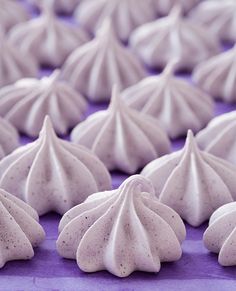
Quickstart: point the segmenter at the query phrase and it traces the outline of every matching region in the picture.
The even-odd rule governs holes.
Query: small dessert
[[[216,157],[199,149],[191,131],[189,131],[184,148],[181,150],[156,160],[147,165],[144,169],[141,174],[151,180],[155,188],[156,194],[160,201],[172,208],[187,222],[191,225],[196,227],[206,221],[217,208],[236,199],[236,167],[222,159]]]
[[[21,132],[29,136],[37,137],[42,127],[45,116],[49,115],[56,132],[60,135],[65,135],[69,129],[73,127],[81,121],[87,107],[87,104],[84,98],[67,83],[61,80],[60,79],[60,71],[56,70],[50,77],[44,77],[40,80],[36,79],[23,79],[0,90],[0,115],[9,121]]]
[[[95,0],[86,0],[81,3],[75,13],[75,17],[77,18],[79,23],[91,33],[95,33],[98,28],[99,28],[106,17],[110,17],[116,34],[122,41],[127,41],[132,31],[137,27],[156,18],[156,12],[153,4],[153,0]]]
[[[77,6],[82,0],[49,0],[51,1],[52,1],[53,6],[52,6],[54,11],[57,13],[67,14],[71,14],[75,10]],[[41,8],[43,3],[45,2],[45,4],[48,0],[28,0],[29,2],[39,8]]]
[[[72,259],[76,259],[80,269],[85,272],[94,272],[102,270],[106,270],[119,277],[128,277],[133,271],[159,272],[161,267],[161,262],[169,262],[179,260],[182,254],[181,245],[185,238],[186,232],[183,222],[177,213],[167,206],[159,202],[155,197],[155,192],[151,182],[139,175],[135,175],[130,177],[116,190],[93,194],[83,203],[74,207],[65,214],[62,219],[59,226],[60,235],[57,241],[57,250],[62,257]]]
[[[35,210],[31,207],[19,199],[7,192],[0,188],[0,242],[1,240],[0,249],[0,269],[4,266],[6,262],[16,260],[26,260],[30,259],[34,256],[34,252],[33,247],[37,247],[45,238],[45,233],[43,229],[38,222],[39,218]]]
[[[61,66],[70,53],[78,47],[88,41],[89,39],[88,35],[81,29],[57,18],[54,14],[52,7],[48,4],[44,4],[42,14],[38,17],[16,26],[15,28],[11,30],[9,37],[11,42],[26,53],[30,53],[37,60],[39,64],[56,67]]]
[[[157,11],[159,15],[163,16],[164,15],[168,15],[172,8],[176,5],[180,5],[182,9],[183,12],[186,13],[190,11],[194,6],[198,4],[201,0],[153,0],[154,3]]]
[[[157,121],[150,116],[141,113],[128,107],[122,100],[116,86],[113,90],[112,99],[108,109],[104,111],[100,111],[93,114],[84,121],[74,128],[71,134],[71,138],[73,142],[83,145],[92,150],[103,162],[110,171],[115,170],[119,170],[129,174],[133,174],[138,170],[154,159],[170,152],[170,142],[165,132],[158,125]]]
[[[121,90],[122,90],[136,83],[146,76],[146,73],[143,67],[137,58],[125,47],[119,42],[114,33],[110,20],[106,19],[96,36],[95,39],[79,48],[74,51],[69,57],[65,63],[62,70],[62,77],[67,80],[80,92],[92,101],[106,101],[110,100],[112,88],[114,84],[117,84]]]
[[[181,10],[180,6],[175,6],[168,16],[146,24],[135,30],[131,36],[130,41],[131,46],[144,63],[150,67],[159,68],[165,67],[168,63],[174,59],[178,59],[178,69],[193,69],[197,64],[213,55],[217,54],[220,50],[220,47],[217,38],[206,29],[187,19],[182,16]]]
[[[30,54],[25,54],[19,47],[12,44],[4,34],[0,26],[0,88],[9,84],[13,83],[22,78],[27,77],[36,77],[38,72],[38,68],[37,64]]]
[[[203,238],[204,243],[207,249],[212,252],[219,254],[218,259],[219,264],[223,266],[236,266],[236,202],[232,202],[224,205],[215,211],[211,217],[209,222],[209,226],[205,232]]]
[[[54,211],[62,215],[72,207],[82,202],[91,194],[100,191],[109,190],[111,187],[111,181],[110,176],[102,162],[87,149],[81,146],[59,139],[56,135],[54,131],[49,117],[46,117],[39,138],[35,141],[19,148],[3,159],[0,163],[0,187],[20,198],[30,205],[41,215]]]
[[[219,37],[223,41],[236,42],[236,0],[226,0],[222,1],[214,0],[208,1],[204,1],[195,8],[190,15],[191,19],[196,21],[197,23],[206,27],[211,30],[211,32]]]
[[[216,98],[222,99],[226,102],[236,102],[236,44],[232,49],[213,57],[197,66],[194,71],[193,78],[196,84],[210,94]]]
[[[209,123],[207,127],[198,133],[196,137],[197,142],[201,148],[210,153],[228,161],[236,165],[236,138],[235,134],[236,130],[236,111],[231,111],[233,112],[226,113],[215,118]]]
[[[209,122],[213,116],[214,112],[214,105],[212,101],[212,98],[201,90],[193,86],[186,80],[174,76],[175,63],[171,62],[165,69],[161,75],[147,77],[137,84],[125,90],[121,95],[129,106],[139,111],[157,118],[172,139],[185,135],[190,128],[193,132],[197,132]]]

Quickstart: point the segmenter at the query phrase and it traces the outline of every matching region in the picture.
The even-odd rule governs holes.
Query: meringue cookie
[[[27,55],[22,51],[20,50],[18,46],[15,46],[9,41],[0,28],[0,87],[13,83],[18,80],[25,77],[37,77],[38,66],[34,60],[29,54]]]
[[[113,24],[114,30],[119,38],[123,41],[127,41],[132,31],[137,27],[156,18],[156,14],[153,3],[153,0],[98,0],[96,1],[92,0],[88,0],[81,3],[75,13],[75,16],[78,20],[81,25],[86,28],[89,32],[94,33],[99,28],[106,17],[110,17]]]
[[[9,38],[13,44],[14,44],[25,52],[32,54],[41,65],[46,65],[56,67],[61,66],[69,54],[79,46],[83,44],[89,40],[88,35],[80,28],[71,25],[61,20],[55,16],[52,9],[49,5],[45,5],[42,14],[38,17],[17,26],[11,30]]]
[[[236,202],[232,202],[224,205],[215,211],[211,217],[209,222],[209,226],[205,232],[203,238],[204,243],[207,249],[215,253],[219,253],[218,262],[223,266],[232,266],[236,265]]]
[[[212,33],[218,36],[221,40],[225,41],[229,41],[236,42],[236,0],[228,0],[220,1],[212,0],[210,1],[204,1],[194,9],[190,15],[191,19],[196,21],[199,24],[203,25],[212,31]]]
[[[20,5],[17,1],[9,0],[0,0],[0,8],[1,6],[0,13],[0,26],[2,30],[6,32],[10,30],[11,28],[17,24],[28,20],[29,16],[27,12],[22,5]]]
[[[188,129],[192,129],[196,133],[207,124],[213,116],[214,112],[214,105],[210,96],[199,89],[193,86],[183,79],[178,78],[174,76],[174,69],[176,64],[170,63],[161,75],[148,77],[137,84],[125,90],[121,95],[129,106],[137,110],[150,115],[158,119],[172,139],[186,134]]]
[[[87,105],[83,97],[78,93],[67,83],[59,79],[60,75],[60,71],[56,70],[50,77],[44,77],[40,80],[36,79],[23,79],[15,83],[0,90],[0,114],[18,128],[19,131],[29,136],[38,136],[44,120],[45,116],[49,115],[56,132],[61,135],[66,134],[70,128],[74,127],[83,118]]]
[[[189,130],[185,146],[182,150],[163,157],[152,162],[144,168],[141,174],[148,178],[153,182],[157,196],[161,202],[173,208],[185,220],[192,226],[198,226],[209,218],[218,207],[223,205],[236,199],[236,167],[225,161],[199,149],[194,139],[192,132]]]
[[[76,9],[77,5],[83,0],[52,0],[53,8],[54,11],[58,13],[62,13],[69,14],[73,12]],[[35,5],[40,8],[42,7],[42,3],[43,3],[49,0],[28,0],[31,4]]]
[[[195,70],[194,69],[193,79],[200,87],[213,96],[221,99],[227,102],[236,102],[236,44],[232,49],[213,57],[210,59],[197,66]]]
[[[181,16],[181,10],[179,6],[173,8],[171,12],[168,16],[142,26],[134,31],[130,39],[130,43],[134,50],[147,65],[151,67],[165,67],[170,60],[179,59],[178,68],[181,69],[192,69],[197,64],[213,55],[217,54],[220,50],[217,38],[207,31],[207,29],[201,27]]]
[[[236,111],[232,111],[234,112],[227,113],[219,116],[213,119],[208,125],[208,126],[197,134],[196,139],[201,148],[210,153],[226,160],[236,165],[236,139],[235,135],[236,129]]]
[[[113,84],[118,84],[121,90],[126,88],[136,83],[146,76],[146,72],[139,61],[129,50],[121,45],[115,36],[111,23],[107,18],[98,32],[95,39],[74,51],[67,60],[62,70],[62,77],[70,82],[75,88],[92,101],[106,101],[110,99]]]
[[[45,238],[45,234],[43,229],[38,222],[38,216],[35,210],[25,203],[19,199],[8,193],[2,189],[0,189],[0,234],[1,241],[0,248],[0,269],[4,266],[6,262],[14,260],[28,260],[34,256],[34,252],[33,247],[37,247]]]
[[[182,8],[183,12],[187,13],[188,12],[196,5],[202,0],[199,0],[161,0],[153,0],[154,3],[156,7],[158,14],[163,15],[167,15],[175,5],[180,5]]]
[[[52,127],[49,117],[46,117],[42,130],[39,137],[36,141],[21,147],[5,158],[0,163],[0,187],[12,193],[19,198],[23,200],[36,209],[39,215],[42,215],[52,211],[63,214],[72,207],[84,201],[89,195],[98,191],[109,190],[111,186],[110,176],[106,169],[99,159],[85,148],[59,139],[56,135]]]
[[[76,143],[81,144],[91,149],[103,162],[109,170],[120,170],[129,174],[135,173],[138,169],[144,166],[149,162],[158,157],[170,152],[170,144],[166,134],[158,125],[155,119],[147,115],[145,115],[134,110],[125,105],[115,87],[113,90],[112,99],[109,108],[106,110],[95,113],[89,117],[72,131],[71,136],[72,141]]]
[[[155,197],[155,192],[150,182],[138,174],[129,178],[116,190],[93,194],[84,203],[73,208],[64,215],[59,226],[60,235],[57,241],[57,249],[60,255],[66,258],[76,259],[80,269],[86,272],[94,272],[102,270],[107,270],[111,273],[119,277],[126,277],[136,270],[148,272],[159,272],[161,266],[161,262],[167,262],[179,260],[182,254],[181,245],[186,235],[185,227],[180,217],[175,211],[159,202]]]

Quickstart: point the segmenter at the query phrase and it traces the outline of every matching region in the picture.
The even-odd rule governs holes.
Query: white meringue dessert
[[[37,247],[45,238],[45,233],[43,229],[38,222],[39,218],[35,210],[24,202],[7,192],[0,188],[0,222],[1,220],[0,235],[1,240],[0,249],[0,269],[9,261],[18,260],[27,260],[31,259],[34,255],[33,247]]]
[[[148,164],[143,170],[141,174],[152,181],[158,198],[163,203],[174,209],[183,219],[191,225],[197,227],[207,220],[217,208],[236,199],[236,167],[222,159],[216,157],[199,149],[191,131],[189,131],[184,148],[169,155],[167,155]]]
[[[226,102],[236,102],[236,44],[233,48],[216,56],[215,56],[204,62],[203,62],[196,67],[193,74],[193,79],[196,84],[214,97],[221,99]]]
[[[97,33],[96,37],[90,42],[75,50],[69,57],[65,63],[62,70],[62,77],[67,80],[81,93],[92,101],[106,101],[110,100],[112,88],[114,84],[117,84],[121,90],[122,90],[136,83],[146,76],[145,70],[138,59],[125,47],[120,43],[114,33],[110,19],[106,19]]]
[[[82,1],[75,13],[75,17],[82,26],[91,33],[95,33],[101,25],[105,18],[110,17],[116,34],[121,41],[127,41],[130,35],[134,29],[143,24],[153,20],[156,18],[156,12],[153,4],[153,0],[95,0],[85,0],[87,1]]]
[[[180,6],[175,6],[168,16],[143,25],[135,30],[131,36],[130,41],[131,46],[143,62],[150,67],[159,68],[163,68],[171,61],[175,59],[179,59],[178,69],[184,69],[192,70],[197,64],[213,55],[217,54],[220,50],[220,48],[217,37],[211,34],[211,32],[191,21],[183,17]]]
[[[157,11],[159,15],[163,16],[164,15],[168,15],[174,6],[179,5],[181,6],[182,10],[184,13],[188,13],[192,8],[198,4],[201,0],[153,0],[154,3]]]
[[[231,111],[233,112],[226,113],[215,118],[209,123],[207,127],[198,133],[196,137],[197,142],[201,148],[210,153],[236,165],[236,138],[235,134],[236,130],[236,111]]]
[[[34,5],[40,9],[43,6],[41,5],[45,3],[48,1],[52,1],[52,5],[53,9],[56,13],[70,14],[73,13],[77,6],[82,0],[28,0],[30,3]]]
[[[76,259],[80,269],[85,272],[94,272],[102,270],[106,270],[119,277],[128,277],[133,271],[159,272],[161,266],[161,262],[167,262],[179,260],[182,253],[181,244],[184,240],[186,235],[185,227],[180,217],[175,211],[161,203],[155,197],[155,191],[150,181],[138,175],[129,178],[116,190],[93,194],[83,203],[69,210],[63,217],[59,226],[60,235],[57,241],[57,250],[62,257],[72,259]]]
[[[141,113],[128,107],[123,101],[120,96],[116,86],[113,89],[112,99],[108,109],[103,111],[96,112],[90,116],[84,121],[74,128],[71,134],[71,140],[77,144],[83,145],[90,149],[97,155],[110,171],[115,170],[119,170],[128,174],[132,174],[144,166],[149,162],[161,156],[170,152],[170,143],[166,134],[158,124],[156,120],[150,116]]]
[[[9,86],[0,89],[0,116],[2,116],[9,121],[21,132],[32,137],[37,137],[42,127],[45,116],[49,115],[55,130],[57,134],[64,135],[72,128],[82,120],[87,107],[87,103],[84,98],[67,83],[60,79],[60,71],[56,70],[48,77],[44,77],[40,80],[36,79],[23,79]]]
[[[111,187],[111,179],[109,174],[102,162],[86,148],[60,139],[56,135],[54,131],[49,117],[47,116],[40,134],[39,138],[33,142],[21,147],[0,161],[0,187],[20,198],[30,205],[41,215],[54,211],[60,214],[63,214],[72,207],[82,202],[91,194],[100,191],[109,190]]]
[[[236,266],[236,202],[232,202],[222,206],[214,212],[209,221],[209,225],[204,234],[203,239],[205,245],[208,250],[214,253],[219,254],[218,259],[219,264],[223,266]]]
[[[10,33],[9,38],[11,42],[26,53],[31,53],[40,65],[43,65],[55,67],[60,67],[68,56],[73,51],[81,45],[89,41],[89,37],[82,28],[70,24],[56,17],[51,6],[48,3],[43,6],[42,14],[38,17],[30,20],[28,22],[17,25]]]
[[[123,99],[130,107],[156,118],[160,122],[171,138],[176,138],[185,135],[190,128],[193,132],[197,132],[205,126],[211,119],[214,115],[214,105],[211,97],[185,80],[174,75],[176,63],[170,62],[161,75],[147,77],[137,84],[125,90],[122,94]]]

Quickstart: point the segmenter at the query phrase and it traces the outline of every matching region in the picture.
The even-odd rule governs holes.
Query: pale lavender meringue
[[[121,90],[122,90],[136,83],[146,76],[145,70],[138,59],[125,47],[120,43],[114,33],[110,19],[106,19],[97,34],[95,39],[79,48],[72,53],[64,64],[62,71],[62,77],[70,82],[75,88],[92,101],[106,101],[110,99],[113,85],[118,84]]]
[[[0,163],[0,187],[8,191],[29,204],[41,215],[54,211],[62,215],[72,207],[82,202],[91,194],[100,191],[109,190],[111,187],[111,179],[109,174],[102,162],[86,148],[58,138],[54,131],[51,123],[49,117],[46,117],[42,130],[38,139],[35,141],[19,148],[3,159]]]
[[[33,137],[38,136],[44,121],[45,116],[49,115],[56,132],[61,135],[65,135],[68,131],[82,120],[87,106],[85,99],[67,83],[61,80],[60,79],[60,70],[55,70],[50,77],[44,77],[40,80],[36,79],[23,79],[9,86],[5,87],[0,90],[0,115],[12,123],[20,132]]]
[[[104,111],[100,111],[93,114],[84,121],[74,128],[71,134],[72,141],[85,146],[92,150],[103,162],[109,170],[119,170],[131,174],[135,173],[140,168],[141,168],[154,159],[170,152],[170,143],[166,134],[158,124],[156,120],[150,116],[141,113],[128,107],[122,100],[116,87],[113,90],[112,99],[108,109]]]
[[[182,11],[185,13],[189,12],[192,8],[198,4],[201,0],[153,0],[154,3],[158,14],[163,15],[168,15],[174,6],[179,5],[182,7]]]
[[[172,208],[186,221],[193,226],[198,226],[208,219],[217,208],[236,199],[236,167],[222,159],[216,157],[199,149],[191,131],[189,131],[184,148],[174,153],[165,156],[152,162],[145,167],[141,174],[150,179],[155,187],[156,195],[160,201]]]
[[[62,257],[72,259],[76,259],[80,269],[86,272],[94,272],[102,270],[106,270],[119,277],[126,277],[136,270],[148,272],[159,272],[161,267],[161,262],[167,262],[179,260],[182,254],[181,244],[184,240],[186,235],[185,227],[179,215],[173,210],[167,206],[159,202],[155,197],[155,191],[150,181],[138,175],[130,177],[116,190],[93,194],[83,203],[73,208],[64,215],[59,226],[60,235],[57,241],[57,250]]]
[[[37,247],[45,238],[45,233],[43,229],[38,222],[39,218],[35,210],[24,202],[3,190],[4,189],[0,189],[0,223],[1,221],[0,234],[1,239],[0,250],[1,255],[0,258],[0,269],[4,266],[6,262],[16,260],[26,260],[30,259],[34,256],[34,252],[33,247]]]
[[[43,3],[45,3],[48,1],[52,1],[53,9],[56,13],[61,13],[68,14],[73,13],[77,6],[82,0],[28,0],[29,2],[30,3],[38,7],[39,8],[41,8]]]

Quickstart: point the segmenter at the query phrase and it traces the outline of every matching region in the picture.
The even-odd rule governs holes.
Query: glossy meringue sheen
[[[171,138],[176,138],[185,135],[188,129],[190,129],[197,132],[207,124],[213,116],[214,110],[214,105],[211,97],[185,80],[174,76],[174,71],[175,65],[171,62],[161,75],[148,77],[137,84],[125,90],[122,94],[124,101],[131,107],[146,114],[148,114],[158,119]]]
[[[109,190],[111,187],[111,180],[109,174],[104,166],[97,157],[85,148],[60,139],[56,135],[52,127],[49,117],[46,117],[44,124],[39,137],[36,141],[21,147],[5,158],[0,163],[0,187],[8,191],[23,200],[36,209],[39,215],[42,215],[52,211],[63,214],[72,207],[82,202],[91,194],[100,191]]]
[[[202,0],[153,0],[154,3],[158,14],[163,15],[167,15],[171,11],[174,6],[179,5],[180,5],[184,13],[186,13],[190,11],[193,7],[201,1]]]
[[[203,238],[204,243],[207,249],[214,253],[219,253],[218,260],[219,264],[223,266],[236,266],[236,202],[232,202],[224,205],[215,211],[211,217],[209,222],[209,226],[205,232]]]
[[[113,85],[117,84],[121,90],[122,90],[136,83],[146,76],[146,72],[137,58],[126,48],[119,42],[115,35],[110,21],[106,19],[96,36],[95,39],[74,51],[66,61],[62,71],[62,77],[67,80],[80,92],[92,101],[108,101],[110,98]]]
[[[236,165],[236,134],[235,136],[236,128],[236,111],[231,111],[233,112],[226,113],[215,118],[209,123],[207,127],[198,133],[196,137],[197,142],[201,148],[210,153],[228,161]]]
[[[33,247],[37,247],[45,238],[45,234],[43,229],[38,222],[38,216],[35,210],[25,203],[19,199],[8,193],[2,189],[0,189],[0,248],[0,269],[4,266],[6,262],[14,260],[26,260],[30,259],[34,256],[34,252]]]
[[[130,108],[123,102],[116,88],[114,88],[111,102],[109,108],[106,110],[97,112],[90,116],[83,122],[78,125],[72,132],[71,137],[72,141],[85,146],[92,150],[103,162],[109,170],[119,170],[129,174],[135,173],[138,169],[143,167],[149,162],[158,157],[170,152],[170,143],[166,134],[158,125],[155,119]]]
[[[148,272],[159,272],[161,266],[161,262],[167,262],[179,260],[182,254],[181,245],[186,235],[185,227],[180,217],[175,211],[161,203],[155,197],[155,192],[150,182],[143,177],[136,175],[129,178],[116,190],[93,194],[83,203],[73,208],[64,215],[59,226],[60,235],[57,241],[57,249],[60,255],[66,258],[76,259],[79,267],[85,272],[94,272],[102,270],[106,270],[119,277],[126,277],[136,270]]]
[[[49,115],[56,132],[61,135],[65,135],[69,129],[73,127],[82,120],[87,106],[85,99],[67,83],[61,80],[60,79],[60,71],[56,70],[48,77],[44,77],[40,80],[36,79],[22,79],[14,84],[1,89],[0,92],[0,115],[12,123],[21,132],[29,136],[37,137],[42,127],[45,116]]]
[[[115,31],[118,37],[123,41],[127,41],[132,31],[137,27],[156,18],[156,12],[153,4],[153,0],[95,0],[86,0],[81,3],[75,13],[75,16],[80,24],[89,31],[93,33],[99,28],[106,17],[110,17]]]
[[[195,70],[194,69],[193,79],[197,85],[213,96],[221,99],[227,102],[236,102],[236,44],[232,49],[213,57],[197,66]]]
[[[19,25],[12,29],[9,37],[12,43],[21,49],[26,53],[32,54],[37,61],[42,65],[57,67],[61,66],[70,53],[78,47],[88,41],[89,39],[88,35],[81,29],[57,18],[54,14],[52,8],[45,4],[41,15],[25,23]]]
[[[171,12],[168,16],[146,24],[135,30],[131,36],[130,43],[133,49],[142,60],[146,64],[150,67],[165,67],[167,63],[174,59],[179,59],[178,68],[181,69],[193,69],[197,64],[213,55],[217,54],[220,50],[217,38],[205,29],[185,18],[181,14],[181,10],[179,6],[173,8]]]
[[[185,145],[183,149],[179,151],[163,157],[152,162],[144,168],[141,174],[148,178],[152,181],[155,188],[156,194],[160,201],[172,208],[186,221],[193,226],[198,226],[208,219],[217,208],[236,199],[236,167],[225,161],[199,149],[191,131],[189,131]]]

